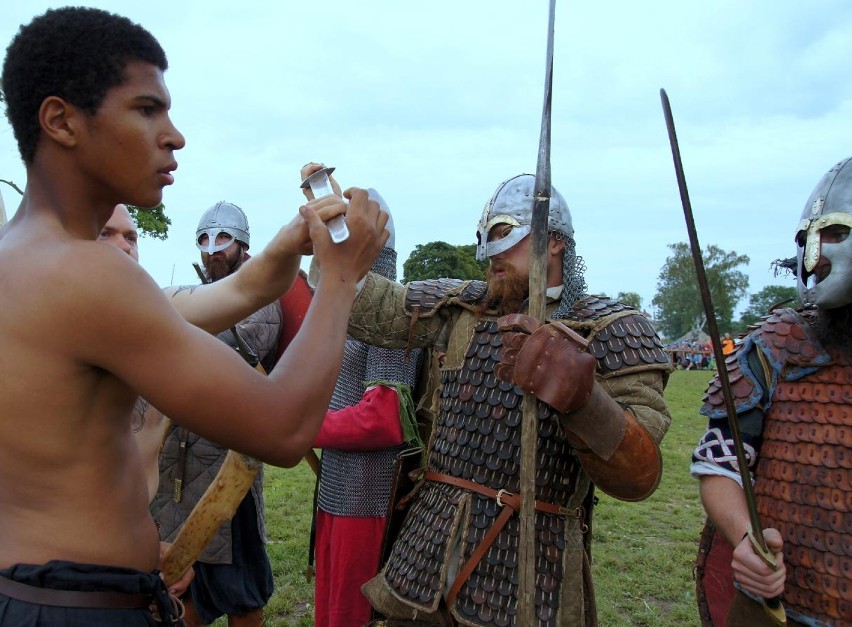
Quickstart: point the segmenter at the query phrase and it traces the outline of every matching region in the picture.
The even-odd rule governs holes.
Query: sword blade
[[[531,220],[529,270],[529,315],[542,321],[545,317],[547,226],[551,192],[550,148],[554,26],[555,20],[555,0],[550,0],[549,8],[544,96],[535,185],[535,196]],[[521,490],[520,520],[518,624],[532,625],[537,623],[535,607],[535,491],[536,451],[538,431],[537,400],[531,393],[524,394],[521,442],[520,486]]]
[[[687,230],[700,293],[717,367],[717,372],[723,395],[728,422],[733,440],[751,527],[750,537],[757,553],[766,563],[774,568],[776,564],[763,535],[754,492],[732,393],[711,296],[687,187],[670,103],[666,91],[661,88],[660,93]],[[779,622],[777,615],[773,615],[780,607],[780,599],[775,598],[765,600],[765,605],[775,621]]]

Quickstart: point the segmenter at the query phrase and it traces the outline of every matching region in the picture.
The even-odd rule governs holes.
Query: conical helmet
[[[242,242],[248,250],[250,242],[249,227],[246,215],[238,206],[221,200],[204,212],[199,222],[196,234],[196,245],[203,252],[210,254],[227,248],[235,240]],[[226,242],[216,246],[216,238],[221,233],[226,233],[231,238]],[[202,236],[207,236],[205,245],[201,243]]]
[[[477,230],[477,259],[481,261],[507,250],[514,246],[530,233],[535,193],[535,177],[530,174],[521,174],[505,181],[499,186],[485,206]],[[573,237],[573,229],[570,211],[563,197],[554,187],[551,195],[547,228],[548,232],[558,232],[569,238]],[[511,227],[511,232],[501,239],[489,242],[488,235],[491,229],[498,224],[505,224]]]

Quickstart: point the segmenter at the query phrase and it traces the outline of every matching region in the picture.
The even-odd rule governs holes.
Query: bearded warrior
[[[350,320],[350,335],[364,342],[389,348],[429,347],[438,375],[432,407],[435,418],[428,447],[426,472],[383,569],[362,588],[376,610],[392,624],[446,622],[447,615],[462,625],[517,625],[519,469],[523,394],[530,391],[539,399],[535,506],[536,610],[541,625],[594,625],[596,616],[590,568],[591,519],[594,486],[624,500],[643,500],[655,490],[662,472],[659,444],[671,421],[662,394],[671,366],[652,325],[636,310],[604,297],[586,295],[582,259],[576,255],[571,216],[564,200],[555,188],[550,202],[547,251],[548,321],[543,324],[524,314],[526,307],[530,224],[534,197],[534,176],[521,174],[501,184],[485,207],[477,232],[479,257],[491,261],[487,282],[443,279],[414,282],[405,287],[369,273]]]
[[[726,362],[764,535],[778,562],[775,571],[757,557],[746,534],[750,522],[741,487],[741,479],[718,379],[710,383],[701,412],[709,418],[708,428],[693,455],[692,474],[700,478],[701,497],[709,517],[698,557],[698,598],[704,625],[757,625],[766,620],[758,601],[780,596],[790,622],[812,625],[852,625],[852,472],[852,333],[850,329],[852,302],[852,162],[849,158],[835,165],[819,182],[808,199],[795,232],[797,256],[791,261],[803,310],[776,309],[753,329]]]
[[[262,466],[248,493],[239,506],[233,519],[223,523],[194,566],[195,578],[190,586],[191,602],[186,603],[189,624],[209,624],[223,614],[259,624],[262,619],[262,610],[273,591],[272,570],[266,550]],[[173,424],[164,440],[160,458],[160,480],[158,493],[153,507],[163,541],[173,542],[195,505],[213,481],[226,458],[229,449]],[[198,224],[196,240],[205,274],[214,282],[236,273],[246,260],[250,241],[249,225],[244,212],[233,203],[219,202],[205,211]],[[282,321],[281,305],[276,301],[259,310],[238,324],[235,331],[224,331],[217,336],[236,350],[249,349],[251,358],[268,372],[275,366]],[[238,333],[244,344],[239,346],[234,333]]]

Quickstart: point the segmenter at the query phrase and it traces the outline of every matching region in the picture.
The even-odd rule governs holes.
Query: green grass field
[[[704,429],[705,421],[697,412],[703,392],[713,373],[706,371],[674,371],[665,393],[672,417],[672,425],[663,442],[664,473],[661,484],[655,494],[642,503],[623,503],[601,494],[593,522],[593,572],[596,585],[599,619],[602,626],[699,626],[692,569],[704,516],[697,494],[697,484],[688,473],[691,452]],[[265,494],[270,555],[277,589],[266,610],[266,624],[272,626],[309,626],[313,624],[313,587],[305,578],[314,478],[305,462],[293,469],[266,468]],[[221,618],[217,625],[227,624]]]

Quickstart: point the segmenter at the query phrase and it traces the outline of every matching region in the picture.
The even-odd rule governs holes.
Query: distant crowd
[[[700,342],[696,340],[689,341],[685,339],[666,344],[665,349],[669,356],[672,366],[677,369],[688,370],[714,370],[716,367],[714,354],[712,345],[710,341]],[[730,333],[725,333],[722,342],[723,354],[728,355],[733,351],[737,341],[731,338]]]

